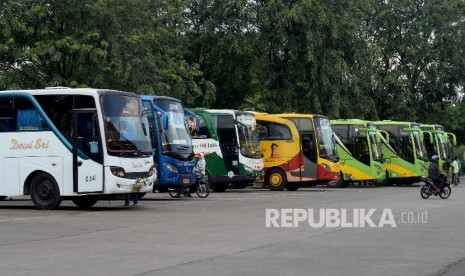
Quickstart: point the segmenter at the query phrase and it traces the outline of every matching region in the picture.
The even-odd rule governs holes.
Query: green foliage
[[[333,118],[351,118],[408,120],[446,125],[447,130],[455,132],[461,144],[465,142],[465,106],[462,101],[465,76],[465,59],[463,44],[465,40],[465,2],[461,0],[343,0],[316,1],[312,0],[156,0],[152,1],[96,0],[5,0],[0,3],[0,89],[31,88],[60,85],[79,87],[87,86],[135,91],[141,93],[167,95],[179,98],[188,106],[198,106],[222,108],[238,108],[270,112],[292,112],[321,113]]]
[[[24,88],[42,88],[46,86],[86,86],[127,90],[176,96],[189,103],[197,101],[201,104],[210,104],[214,99],[215,85],[204,78],[198,64],[186,62],[183,56],[187,44],[186,37],[181,35],[185,24],[182,16],[185,8],[182,2],[168,1],[148,1],[100,0],[96,1],[82,0],[54,1],[9,0],[3,4],[0,20],[1,33],[0,40],[0,85],[1,89]]]

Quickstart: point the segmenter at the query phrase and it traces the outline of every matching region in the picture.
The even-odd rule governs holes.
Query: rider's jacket
[[[434,162],[431,162],[429,166],[428,173],[428,178],[432,179],[433,180],[439,179],[440,174],[439,170],[439,166],[438,163]]]

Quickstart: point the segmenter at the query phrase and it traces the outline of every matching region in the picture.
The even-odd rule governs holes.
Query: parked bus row
[[[223,192],[229,187],[242,188],[258,182],[271,190],[291,190],[323,184],[335,188],[357,183],[373,183],[378,185],[409,184],[416,182],[427,173],[430,157],[434,154],[439,155],[441,166],[447,167],[456,141],[455,135],[445,132],[442,126],[418,124],[411,122],[380,121],[374,122],[355,119],[331,120],[325,116],[312,114],[272,114],[255,112],[184,107],[180,100],[166,96],[144,95],[111,90],[94,89],[49,88],[40,90],[8,91],[0,92],[0,136],[3,142],[0,152],[0,200],[10,196],[30,195],[36,207],[40,209],[52,209],[57,207],[63,199],[70,199],[81,208],[91,207],[103,195],[111,196],[130,193],[165,192],[169,189],[194,186],[196,157],[203,153],[205,157],[207,178],[212,191]]]

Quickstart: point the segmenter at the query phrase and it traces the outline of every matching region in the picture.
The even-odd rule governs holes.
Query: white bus
[[[37,209],[53,209],[59,206],[62,199],[70,199],[80,208],[87,208],[95,204],[101,195],[152,191],[156,176],[152,155],[147,118],[141,100],[137,94],[112,90],[94,89],[47,88],[39,90],[0,91],[0,199],[15,196],[30,195]]]

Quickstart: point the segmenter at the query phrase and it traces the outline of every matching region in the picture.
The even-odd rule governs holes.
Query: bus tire
[[[72,198],[72,202],[76,205],[81,209],[87,209],[91,207],[97,203],[99,199],[99,197],[97,196],[78,196]]]
[[[0,196],[0,201],[2,201],[6,199],[8,197],[6,196]]]
[[[266,175],[265,179],[265,183],[268,188],[273,191],[282,191],[287,185],[287,178],[285,174],[281,169],[277,168],[271,168]]]
[[[330,181],[326,183],[326,186],[329,188],[341,188],[345,187],[346,183],[346,182],[343,177],[343,173],[341,172],[337,181]]]
[[[217,184],[211,184],[211,190],[213,190],[215,192],[225,192],[225,190],[229,187],[229,183],[219,183]]]
[[[60,204],[61,200],[59,188],[54,178],[48,174],[44,173],[40,173],[33,178],[31,182],[31,198],[34,204],[37,209],[45,210],[49,210],[57,208]]]
[[[137,194],[138,198],[139,199],[143,198],[146,194],[147,193],[139,193]]]
[[[301,185],[300,184],[299,182],[294,182],[292,183],[287,183],[286,188],[289,191],[295,191],[299,189]]]

